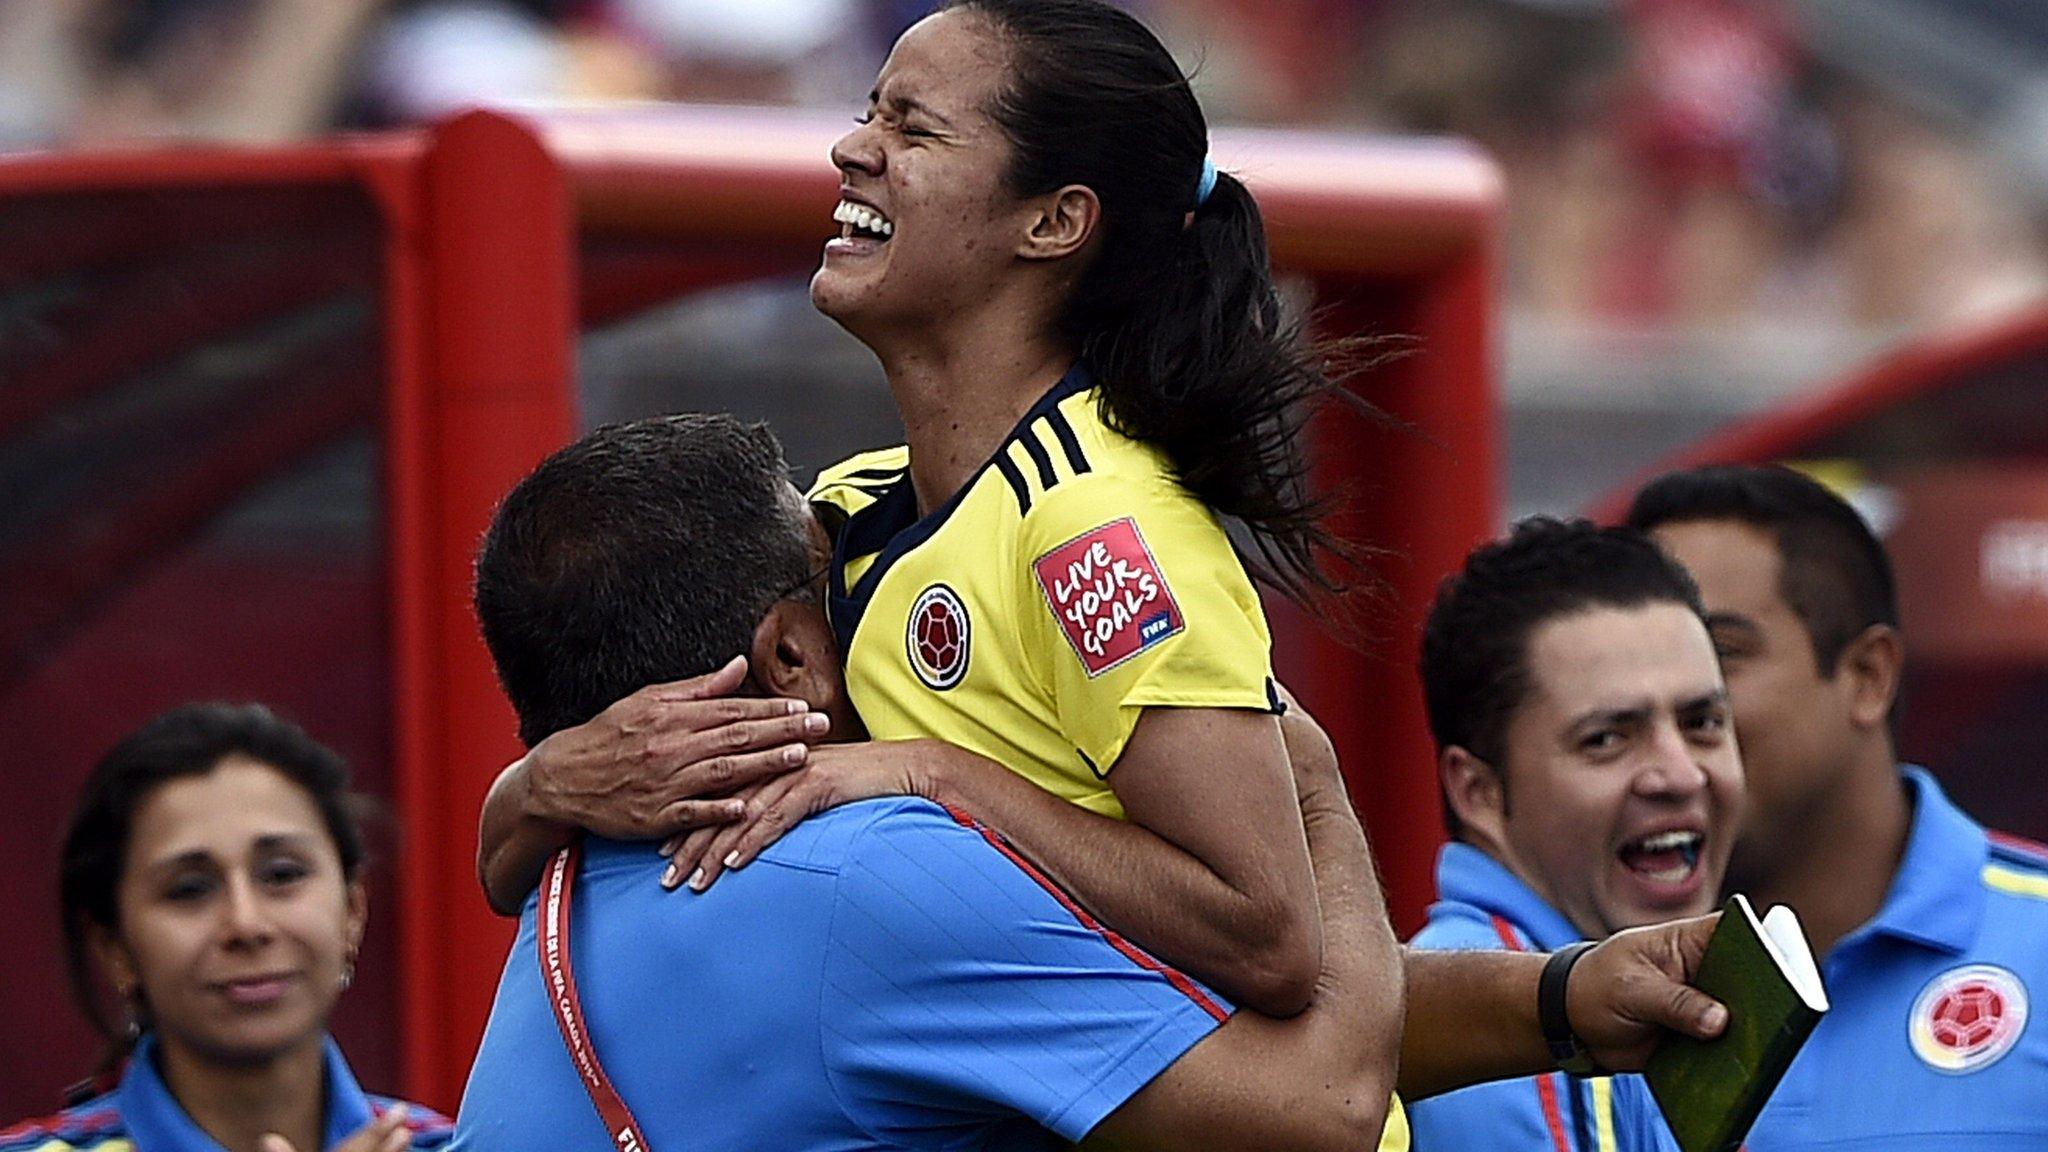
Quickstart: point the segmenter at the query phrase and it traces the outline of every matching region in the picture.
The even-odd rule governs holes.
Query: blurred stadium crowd
[[[1569,507],[1702,431],[1789,395],[1903,337],[1996,314],[2048,293],[2048,12],[2024,0],[1132,0],[1188,65],[1214,121],[1456,134],[1479,141],[1502,166],[1509,185],[1505,291],[1512,511]],[[179,139],[271,141],[429,120],[473,103],[674,100],[850,106],[897,33],[930,6],[920,0],[0,0],[0,149]],[[1616,461],[1591,473],[1573,447],[1592,427],[1629,429]]]
[[[1283,0],[1142,0],[1134,5],[1182,53],[1215,120],[1463,134],[1484,144],[1509,174],[1511,303],[1539,316],[1711,326],[1793,313],[1806,323],[1921,327],[2039,295],[2048,285],[2043,229],[2048,148],[2038,130],[2048,99],[2024,87],[2048,46],[2048,20],[2024,3],[1873,3],[1851,16],[1841,4],[1728,0]],[[907,0],[22,0],[0,5],[0,146],[15,148],[177,138],[263,142],[431,119],[472,103],[660,99],[839,105],[860,88],[894,37],[929,5]],[[1909,59],[1903,40],[1934,20],[1950,41],[1917,56],[1984,54],[1969,74]]]

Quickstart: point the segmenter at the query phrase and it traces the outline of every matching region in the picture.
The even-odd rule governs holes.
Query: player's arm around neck
[[[730,823],[744,815],[744,803],[731,793],[801,767],[808,757],[806,742],[825,736],[827,719],[794,699],[730,696],[745,680],[747,663],[739,658],[701,677],[641,688],[583,724],[553,732],[499,774],[486,798],[479,826],[478,877],[495,912],[516,915],[550,857],[581,830],[616,839],[658,839],[700,827]]]
[[[1349,802],[1326,738],[1315,728],[1312,741],[1292,727],[1288,733],[1320,912],[1324,959],[1307,1009],[1289,1019],[1275,1019],[1242,1010],[1099,1125],[1090,1141],[1128,1149],[1338,1149],[1355,1152],[1377,1146],[1390,1102],[1403,1018],[1403,983],[1399,950],[1387,922],[1380,886],[1362,830]]]

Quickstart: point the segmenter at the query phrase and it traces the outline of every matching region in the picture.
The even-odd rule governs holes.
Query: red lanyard
[[[586,1091],[605,1124],[615,1147],[623,1152],[649,1152],[650,1147],[639,1124],[603,1070],[589,1038],[570,961],[569,920],[573,881],[580,862],[580,845],[574,843],[556,853],[544,877],[539,914],[541,929],[539,956],[542,978],[559,1030]]]

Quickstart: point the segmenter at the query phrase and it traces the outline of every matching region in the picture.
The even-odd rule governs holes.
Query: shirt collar
[[[1988,859],[1988,840],[1982,828],[1948,799],[1929,773],[1918,766],[1903,765],[1901,771],[1913,810],[1905,852],[1876,917],[1844,939],[1844,945],[1878,932],[1954,953],[1965,951],[1975,939],[1984,914],[1984,892],[1979,876]]]
[[[1023,415],[976,473],[941,506],[920,517],[914,488],[908,469],[880,496],[849,518],[833,538],[833,554],[827,577],[828,613],[842,652],[850,651],[859,622],[882,578],[897,559],[937,533],[972,489],[981,474],[996,463],[1032,423],[1069,397],[1094,388],[1094,377],[1085,362],[1077,360]],[[857,581],[849,586],[844,575],[851,561],[871,554],[875,558]]]
[[[169,1091],[157,1066],[158,1049],[154,1035],[145,1035],[138,1043],[117,1091],[118,1107],[131,1139],[138,1148],[176,1152],[224,1152],[190,1117]],[[373,1109],[331,1037],[322,1037],[326,1109],[324,1144],[332,1149],[373,1120]]]
[[[1504,865],[1476,847],[1460,842],[1448,842],[1441,850],[1437,865],[1437,884],[1441,900],[1474,906],[1489,914],[1504,918],[1538,950],[1551,951],[1584,938],[1577,928]]]

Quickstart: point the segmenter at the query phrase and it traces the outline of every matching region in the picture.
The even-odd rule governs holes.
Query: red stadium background
[[[39,1114],[89,1065],[91,1046],[64,999],[54,902],[55,843],[71,796],[95,754],[150,713],[190,698],[264,699],[343,751],[388,810],[365,960],[335,1028],[366,1084],[453,1109],[497,977],[510,925],[488,915],[473,880],[475,814],[489,779],[519,749],[467,605],[472,550],[500,493],[579,427],[578,352],[594,335],[687,295],[807,274],[827,229],[837,181],[824,156],[842,121],[796,111],[670,109],[459,117],[428,130],[261,151],[194,148],[0,158],[0,297],[14,319],[0,347],[0,491],[21,494],[0,507],[0,719],[10,736],[0,799],[8,818],[0,912],[16,930],[0,1036],[0,1112]],[[1412,336],[1415,349],[1359,386],[1407,428],[1332,419],[1318,430],[1327,482],[1353,495],[1343,528],[1381,550],[1394,605],[1350,648],[1285,606],[1274,608],[1281,673],[1331,730],[1374,838],[1400,928],[1418,925],[1440,828],[1430,749],[1411,672],[1417,614],[1433,583],[1498,521],[1495,313],[1500,179],[1488,159],[1456,144],[1247,130],[1217,133],[1218,162],[1248,179],[1266,212],[1276,264],[1301,283],[1329,332]],[[787,400],[786,437],[818,440],[831,406],[801,389]],[[873,446],[851,426],[824,433],[821,451]]]

